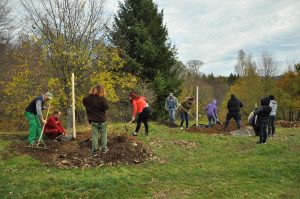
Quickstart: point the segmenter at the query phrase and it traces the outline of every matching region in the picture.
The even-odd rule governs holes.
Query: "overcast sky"
[[[171,42],[175,45],[178,50],[178,59],[185,63],[189,60],[196,59],[203,61],[206,64],[202,67],[201,71],[205,73],[213,73],[216,75],[228,75],[234,71],[234,66],[239,49],[243,49],[247,53],[251,53],[254,57],[256,61],[263,51],[267,51],[273,55],[281,64],[280,73],[287,69],[286,61],[300,63],[300,0],[154,0],[160,10],[164,9],[164,22],[167,26],[168,31]],[[105,0],[105,10],[108,15],[116,14],[118,8],[118,0]]]
[[[228,75],[233,72],[238,50],[242,49],[247,53],[252,53],[256,61],[263,51],[267,51],[281,62],[281,72],[287,69],[286,60],[290,62],[300,62],[300,0],[154,0],[158,6],[159,10],[164,10],[164,22],[167,26],[171,42],[178,48],[178,58],[185,63],[191,59],[199,59],[205,63],[201,71],[205,73],[213,73],[217,75]],[[118,5],[117,1],[106,0],[106,9],[115,13],[118,9]]]

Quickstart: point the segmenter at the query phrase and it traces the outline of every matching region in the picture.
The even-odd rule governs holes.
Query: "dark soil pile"
[[[299,128],[300,126],[300,121],[291,121],[279,120],[275,122],[275,125],[280,127],[291,128]]]
[[[206,128],[206,125],[201,124],[197,126],[192,126],[188,129],[186,130],[189,132],[203,133],[210,134],[229,134],[229,132],[233,131],[238,129],[236,123],[234,122],[230,122],[226,130],[221,124],[216,124],[212,127],[210,128]],[[243,124],[241,124],[241,128],[244,128]]]
[[[97,151],[97,156],[95,157],[91,156],[91,148],[92,142],[90,137],[91,133],[89,132],[83,132],[77,134],[77,139],[72,141],[66,142],[60,142],[48,140],[44,141],[49,149],[48,150],[44,149],[27,148],[27,141],[19,141],[13,142],[10,148],[12,152],[17,150],[19,152],[23,154],[27,154],[41,161],[46,165],[55,166],[63,168],[85,168],[97,166],[102,166],[107,165],[111,166],[123,163],[124,164],[135,164],[144,162],[148,160],[152,157],[152,153],[140,142],[133,137],[125,135],[108,135],[108,145],[109,151],[105,154],[100,151]],[[99,139],[99,144],[101,143]]]

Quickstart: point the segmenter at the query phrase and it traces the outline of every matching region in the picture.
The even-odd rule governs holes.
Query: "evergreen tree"
[[[175,57],[176,51],[168,40],[168,34],[166,26],[163,23],[163,11],[158,11],[157,5],[151,0],[125,0],[124,3],[119,3],[119,11],[114,17],[114,22],[111,34],[111,40],[114,45],[122,49],[126,63],[125,70],[139,77],[143,80],[150,83],[155,91],[159,100],[156,109],[163,110],[164,101],[163,99],[167,96],[169,92],[173,92],[175,95],[179,95],[180,82],[177,77],[178,75],[178,70]]]

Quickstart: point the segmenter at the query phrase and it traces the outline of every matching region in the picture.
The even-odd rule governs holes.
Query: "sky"
[[[201,60],[205,64],[201,67],[200,71],[207,74],[211,73],[228,76],[230,73],[234,73],[234,68],[239,50],[242,49],[248,54],[252,54],[257,63],[263,51],[267,51],[280,63],[279,74],[287,70],[287,63],[300,63],[300,0],[154,0],[160,10],[164,10],[164,23],[167,27],[171,43],[176,46],[178,52],[177,58],[184,63],[193,59]],[[118,0],[106,0],[104,9],[106,14],[110,16],[117,13],[118,7]]]
[[[160,10],[164,10],[164,23],[166,24],[171,42],[175,45],[178,51],[178,59],[185,63],[189,60],[197,59],[206,63],[202,66],[200,71],[204,73],[213,73],[217,75],[228,75],[233,72],[239,50],[242,49],[248,54],[253,54],[254,60],[258,61],[263,51],[270,53],[280,63],[279,74],[287,70],[287,63],[300,62],[300,0],[154,0]],[[111,12],[116,13],[118,9],[118,5],[117,1],[106,0],[106,9]]]

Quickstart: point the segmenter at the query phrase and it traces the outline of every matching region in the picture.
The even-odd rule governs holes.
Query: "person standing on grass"
[[[92,156],[97,156],[97,150],[101,150],[104,154],[110,150],[107,147],[107,136],[106,111],[107,111],[109,107],[106,98],[106,93],[104,88],[102,84],[98,84],[92,88],[91,89],[88,96],[87,96],[83,98],[82,102],[86,109],[88,120],[91,126],[92,130]],[[101,147],[99,148],[98,142],[99,132],[100,130],[101,136]]]
[[[186,129],[190,128],[189,127],[189,112],[187,112],[191,109],[194,102],[194,98],[192,97],[186,97],[186,98],[180,105],[179,103],[178,111],[180,115],[181,118],[180,129],[183,129],[183,124],[185,120],[186,123]]]
[[[229,123],[232,118],[234,118],[235,121],[238,129],[240,129],[241,125],[241,121],[240,108],[244,107],[243,106],[242,102],[239,101],[234,94],[231,94],[231,98],[228,102],[227,106],[228,112],[226,118],[225,125],[225,129],[227,128]]]
[[[172,95],[174,94],[172,93],[170,93],[168,97],[166,99],[165,104],[165,108],[169,113],[170,122],[170,126],[174,126],[175,124],[175,114],[178,107],[178,101],[176,97]]]
[[[267,138],[267,128],[269,121],[269,114],[271,113],[272,109],[269,105],[270,103],[270,98],[268,97],[264,97],[266,98],[261,99],[261,105],[256,111],[255,109],[254,115],[257,115],[258,124],[258,128],[260,140],[256,143],[259,144],[266,144]]]
[[[145,135],[148,135],[149,129],[148,124],[148,120],[150,113],[149,106],[145,97],[144,96],[140,96],[133,92],[129,94],[129,99],[131,103],[133,106],[132,120],[133,122],[136,118],[137,115],[137,123],[135,132],[132,133],[133,136],[137,136],[138,133],[142,122],[144,123],[145,131]]]
[[[217,115],[217,108],[216,103],[217,103],[215,99],[213,99],[211,103],[207,105],[206,109],[205,110],[207,114],[208,122],[208,127],[210,127],[215,124],[216,124],[218,116]]]
[[[25,116],[29,124],[29,134],[28,139],[29,145],[32,145],[39,140],[40,136],[42,132],[41,122],[44,124],[46,124],[46,120],[44,119],[42,114],[42,110],[47,109],[49,108],[45,107],[45,102],[46,102],[54,97],[53,96],[50,92],[48,92],[43,95],[38,97],[37,97],[30,102],[30,103],[25,110]],[[42,143],[44,143],[43,140]]]
[[[268,131],[268,135],[273,136],[274,136],[275,132],[275,122],[276,116],[277,106],[277,102],[275,100],[274,96],[272,95],[269,96],[270,100],[270,102],[269,106],[273,109],[272,110],[269,116]]]
[[[62,125],[61,121],[60,121],[62,114],[60,111],[55,111],[53,116],[51,116],[49,117],[45,126],[43,134],[48,138],[52,140],[53,140],[62,135],[66,135],[66,132]]]

